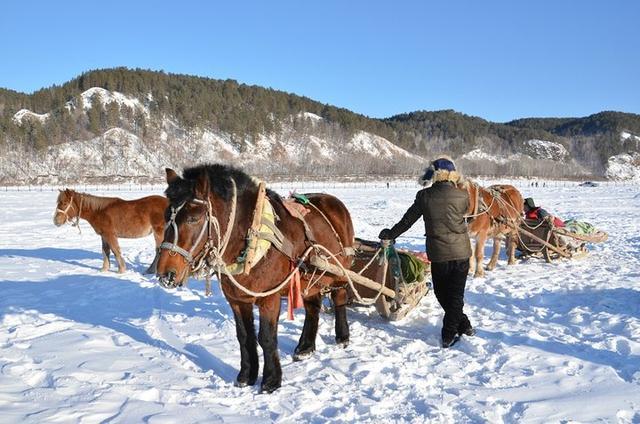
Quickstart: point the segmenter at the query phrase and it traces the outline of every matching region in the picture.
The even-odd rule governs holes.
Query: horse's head
[[[69,189],[60,190],[57,200],[56,209],[54,213],[53,221],[56,226],[61,226],[78,215],[78,204],[75,202],[76,192]]]
[[[166,193],[170,203],[165,213],[166,228],[159,256],[157,268],[157,275],[161,284],[166,287],[179,287],[185,283],[190,273],[194,261],[201,253],[209,237],[210,217],[209,182],[206,173],[196,180],[184,179],[179,176],[172,169],[166,168],[166,177],[168,187]]]

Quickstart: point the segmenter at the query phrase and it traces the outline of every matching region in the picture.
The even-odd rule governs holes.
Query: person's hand
[[[392,234],[390,229],[386,228],[385,227],[379,234],[379,239],[382,240],[389,240],[393,239]]]

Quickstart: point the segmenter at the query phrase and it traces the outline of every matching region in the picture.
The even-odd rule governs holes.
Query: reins
[[[496,196],[492,196],[491,204],[487,207],[480,194],[482,189],[479,185],[471,181],[468,183],[476,188],[476,192],[474,208],[473,214],[467,214],[462,217],[466,220],[472,220],[472,219],[487,213],[489,212],[494,203]],[[482,202],[482,205],[479,204]],[[477,211],[480,210],[480,212]]]

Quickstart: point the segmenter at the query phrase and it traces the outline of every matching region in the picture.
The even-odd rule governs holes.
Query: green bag
[[[414,283],[424,278],[425,270],[425,264],[414,256],[408,253],[402,252],[398,252],[400,259],[402,272],[404,279],[406,283]]]
[[[596,231],[595,227],[591,224],[587,222],[583,221],[579,221],[574,219],[570,219],[565,222],[565,228],[569,231],[581,235],[589,235],[595,233]]]

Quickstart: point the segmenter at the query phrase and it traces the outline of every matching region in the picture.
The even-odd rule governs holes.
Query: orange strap
[[[294,271],[294,274],[289,285],[288,300],[288,320],[294,320],[294,310],[304,306],[303,299],[301,293],[301,289],[300,270],[292,262],[291,266],[291,270]]]

